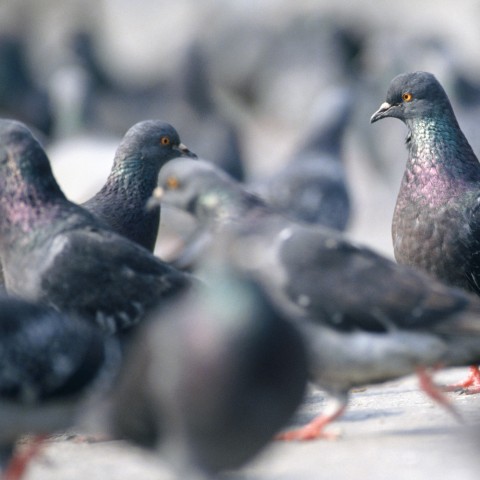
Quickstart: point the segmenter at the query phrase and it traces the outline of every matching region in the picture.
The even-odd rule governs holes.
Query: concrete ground
[[[345,416],[329,428],[341,430],[341,437],[335,441],[320,440],[302,443],[272,443],[253,461],[240,470],[225,475],[225,480],[348,480],[352,479],[387,480],[478,480],[480,463],[478,452],[480,444],[480,396],[448,393],[455,407],[465,420],[465,424],[461,424],[418,389],[416,377],[409,377],[377,386],[370,386],[352,393],[350,405]],[[174,476],[161,459],[119,441],[109,441],[93,443],[79,443],[73,440],[57,439],[49,443],[43,453],[31,465],[25,480],[131,479],[154,480],[172,480]],[[324,403],[322,392],[314,390],[310,394],[293,422],[302,423],[321,411]],[[436,374],[437,383],[448,383],[462,380],[468,372],[463,367]]]

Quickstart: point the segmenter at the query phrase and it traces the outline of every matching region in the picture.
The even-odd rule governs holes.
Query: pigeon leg
[[[453,406],[450,401],[433,381],[430,373],[427,369],[423,367],[419,367],[417,370],[417,374],[419,381],[419,385],[422,390],[434,401],[442,406],[446,409],[461,423],[463,423],[463,419],[459,412]]]
[[[24,474],[30,461],[36,456],[37,456],[44,446],[44,440],[49,437],[46,435],[35,435],[20,451],[16,450],[11,458],[7,467],[2,476],[2,480],[20,480]]]
[[[478,366],[472,365],[469,370],[469,374],[467,378],[463,381],[455,384],[444,386],[443,390],[448,392],[461,390],[467,394],[475,394],[480,393],[480,371]]]
[[[275,438],[276,440],[289,441],[297,440],[302,441],[313,440],[321,438],[329,440],[334,440],[338,438],[339,434],[336,432],[325,432],[324,428],[343,414],[347,406],[346,400],[335,399],[329,403],[325,412],[315,418],[305,426],[278,434]]]

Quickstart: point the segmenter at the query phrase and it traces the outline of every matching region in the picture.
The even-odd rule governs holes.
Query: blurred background
[[[352,237],[392,256],[390,233],[391,217],[407,154],[404,145],[405,127],[394,119],[370,125],[369,118],[384,100],[388,84],[395,75],[404,71],[425,70],[434,73],[448,92],[461,126],[476,151],[480,152],[480,28],[480,3],[473,0],[442,1],[288,0],[82,0],[16,0],[0,2],[0,115],[21,120],[35,128],[48,150],[59,183],[71,200],[82,201],[98,190],[107,177],[118,142],[129,127],[142,119],[159,118],[174,124],[184,143],[201,157],[215,159],[235,159],[236,176],[249,182],[279,170],[289,159],[319,114],[327,119],[336,113],[339,95],[351,104],[340,146],[352,200],[352,211],[347,230]]]

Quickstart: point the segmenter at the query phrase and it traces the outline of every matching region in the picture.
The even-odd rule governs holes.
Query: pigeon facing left
[[[480,248],[480,219],[479,215],[480,179],[480,164],[458,124],[446,93],[433,75],[425,71],[398,75],[392,81],[388,90],[386,101],[371,118],[372,123],[384,118],[392,117],[401,119],[408,127],[407,145],[408,157],[406,169],[401,185],[393,218],[392,233],[395,256],[398,262],[419,267],[448,283],[480,294],[480,259],[478,255]]]
[[[333,413],[315,420],[299,431],[285,437],[305,439],[321,436],[326,423],[340,414],[346,406],[349,389],[355,386],[384,381],[419,371],[426,391],[448,405],[424,373],[424,367],[463,365],[478,361],[480,357],[480,300],[459,289],[450,288],[418,270],[397,264],[368,249],[354,245],[338,233],[324,228],[297,223],[272,211],[261,199],[250,194],[225,174],[205,162],[176,159],[164,165],[159,176],[159,185],[163,192],[159,201],[186,210],[216,230],[217,241],[213,250],[216,255],[223,253],[227,260],[262,281],[281,307],[302,330],[309,352],[311,374],[315,382],[336,400]]]
[[[184,157],[197,158],[181,141],[177,131],[168,123],[156,120],[147,120],[138,123],[128,130],[116,152],[111,172],[105,184],[98,193],[82,205],[97,216],[115,231],[153,252],[155,245],[160,219],[160,209],[146,211],[145,204],[156,184],[159,170],[167,161],[176,157]]]
[[[53,176],[48,158],[38,142],[23,124],[9,120],[0,120],[0,259],[3,266],[7,291],[22,297],[50,305],[65,313],[77,315],[109,332],[128,330],[142,320],[148,310],[164,299],[190,285],[191,278],[158,259],[147,250],[112,231],[91,213],[66,199]]]
[[[393,217],[392,230],[394,253],[398,262],[423,269],[446,283],[480,294],[480,164],[459,126],[447,95],[433,74],[426,72],[414,72],[399,75],[393,79],[388,89],[386,101],[371,118],[372,123],[384,118],[391,117],[401,119],[408,128],[407,144],[408,154],[406,169],[401,185]],[[476,381],[480,386],[480,373],[476,371]]]
[[[237,468],[259,452],[288,421],[302,400],[307,378],[307,362],[304,344],[296,328],[283,318],[258,283],[234,270],[210,265],[201,272],[206,284],[160,309],[140,333],[130,351],[118,387],[114,392],[110,420],[114,435],[127,439],[148,448],[155,448],[182,473],[181,478],[191,478],[187,473],[197,470],[208,475],[227,469]]]

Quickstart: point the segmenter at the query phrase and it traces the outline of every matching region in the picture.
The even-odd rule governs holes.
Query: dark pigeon
[[[31,71],[31,67],[28,62],[28,55],[26,42],[20,36],[2,33],[0,37],[0,116],[16,118],[30,125],[47,138],[52,134],[53,126],[53,115],[51,101],[47,91],[38,84]]]
[[[266,200],[273,207],[296,220],[314,224],[318,224],[341,231],[345,230],[350,216],[350,201],[342,152],[345,133],[352,114],[353,100],[351,92],[346,89],[329,89],[326,94],[321,96],[315,107],[305,136],[296,146],[286,166],[279,171],[252,186],[253,190]]]
[[[311,425],[285,438],[312,438],[321,435],[325,423],[338,415],[346,405],[349,388],[388,380],[420,370],[428,394],[442,398],[424,375],[424,367],[463,365],[478,361],[480,354],[480,300],[462,290],[448,287],[422,272],[407,266],[401,266],[366,248],[357,246],[333,230],[298,223],[276,213],[259,198],[248,193],[237,183],[207,163],[176,159],[166,164],[159,174],[159,187],[163,189],[162,202],[188,211],[216,231],[217,241],[212,250],[218,254],[223,251],[228,261],[262,281],[285,312],[301,326],[309,349],[312,375],[317,384],[336,399],[334,413],[316,420]]]
[[[446,93],[434,76],[426,72],[413,72],[399,75],[393,79],[388,89],[386,101],[371,118],[372,123],[389,116],[402,120],[408,128],[407,144],[408,154],[406,169],[399,192],[393,218],[392,231],[395,258],[400,263],[418,267],[447,283],[480,294],[480,164],[459,126]]]
[[[190,284],[190,278],[157,258],[145,249],[112,231],[91,213],[67,200],[54,178],[45,152],[27,128],[21,123],[9,120],[0,120],[0,259],[3,265],[6,288],[9,293],[50,305],[68,314],[76,314],[110,332],[129,329],[139,322],[148,310],[167,296],[175,294]]]
[[[259,452],[288,421],[302,400],[307,381],[307,362],[305,348],[299,333],[275,308],[258,283],[232,270],[209,266],[207,270],[203,269],[204,287],[162,308],[136,339],[114,394],[110,420],[114,435],[134,442],[144,447],[157,449],[182,473],[181,478],[193,478],[187,474],[193,470],[209,475],[228,469],[237,468]]]
[[[19,460],[23,457],[14,455],[14,446],[19,437],[25,434],[46,435],[72,426],[83,417],[85,412],[111,388],[120,366],[120,349],[115,339],[106,337],[97,329],[80,320],[65,317],[55,310],[21,300],[1,296],[0,301],[0,450],[2,468],[8,468],[4,478],[20,478],[22,471],[26,466]]]
[[[479,278],[480,272],[480,222],[478,202],[480,195],[480,164],[458,124],[445,91],[431,73],[415,72],[398,76],[392,81],[387,94],[387,100],[371,118],[372,123],[387,117],[395,117],[405,122],[409,132],[407,138],[408,157],[406,171],[402,181],[393,218],[392,231],[395,257],[398,262],[419,267],[448,283],[480,294]]]
[[[146,210],[145,205],[152,191],[156,185],[159,170],[167,161],[176,157],[186,157],[197,158],[180,140],[178,133],[170,124],[156,120],[147,120],[138,123],[128,130],[116,152],[111,172],[105,184],[98,193],[82,205],[98,217],[115,231],[153,252],[155,246],[160,220],[160,209],[154,209]]]

